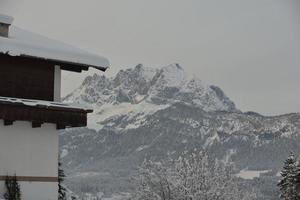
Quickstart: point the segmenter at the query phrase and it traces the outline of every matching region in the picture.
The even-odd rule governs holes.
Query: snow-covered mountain
[[[106,120],[116,116],[125,115],[129,118],[139,116],[138,124],[143,121],[143,116],[155,113],[157,111],[168,107],[175,103],[183,103],[203,109],[205,111],[218,111],[239,112],[232,101],[225,95],[221,89],[215,86],[207,85],[197,78],[192,78],[187,76],[182,67],[177,64],[172,64],[160,69],[148,68],[138,64],[134,69],[121,70],[114,78],[109,78],[95,74],[86,78],[81,86],[65,98],[65,102],[74,102],[94,107],[94,112],[89,119],[89,127],[98,129],[103,127],[101,125],[107,125]]]
[[[300,154],[300,114],[296,113],[270,117],[266,117],[254,112],[244,113],[237,109],[234,104],[224,93],[220,88],[206,84],[197,78],[187,76],[182,67],[177,64],[173,64],[159,69],[149,68],[139,65],[132,69],[122,70],[111,78],[95,75],[87,77],[81,86],[65,98],[65,102],[74,102],[94,107],[94,113],[89,116],[89,128],[72,129],[62,132],[60,139],[61,155],[68,177],[67,182],[70,188],[76,192],[88,193],[121,194],[128,194],[134,187],[131,181],[131,176],[135,174],[137,168],[146,157],[155,160],[178,155],[182,152],[194,149],[201,149],[225,162],[234,162],[237,168],[236,173],[243,178],[253,178],[265,173],[260,179],[246,180],[244,181],[256,181],[257,188],[262,192],[260,199],[272,199],[276,188],[276,177],[284,159],[291,150]],[[247,183],[251,189],[253,183]]]

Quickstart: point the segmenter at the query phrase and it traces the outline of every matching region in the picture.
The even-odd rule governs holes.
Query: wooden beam
[[[42,124],[42,122],[32,122],[32,128],[40,128]]]
[[[66,125],[61,124],[57,124],[56,127],[57,130],[61,130],[66,128]]]
[[[5,120],[4,118],[4,126],[8,126],[13,125],[13,121],[11,120]]]
[[[16,176],[17,181],[24,182],[58,182],[58,177],[43,177],[27,176]],[[0,176],[0,181],[5,181],[7,177],[10,178],[14,178],[14,176]]]

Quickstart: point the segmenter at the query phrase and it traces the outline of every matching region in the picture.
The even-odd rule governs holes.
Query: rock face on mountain
[[[80,87],[64,99],[65,102],[74,102],[82,104],[86,104],[93,107],[95,111],[89,120],[89,126],[98,129],[102,127],[98,124],[108,125],[105,120],[118,115],[126,115],[132,117],[138,115],[147,115],[170,106],[171,105],[178,102],[184,103],[206,111],[219,111],[238,112],[233,102],[225,95],[221,89],[215,86],[210,86],[205,84],[197,78],[189,78],[181,67],[177,64],[173,64],[159,69],[148,68],[138,65],[134,69],[121,70],[114,78],[108,78],[95,74],[86,78]]]
[[[76,192],[91,193],[103,192],[108,195],[112,194],[132,191],[134,186],[131,181],[131,176],[135,174],[138,167],[144,159],[158,160],[177,155],[184,151],[195,149],[203,150],[225,162],[233,162],[236,166],[236,173],[241,177],[255,182],[260,191],[260,199],[272,199],[276,188],[276,178],[283,162],[290,150],[300,154],[300,114],[289,114],[280,116],[266,117],[253,112],[244,113],[237,109],[234,104],[219,87],[207,85],[196,78],[189,78],[178,64],[173,64],[159,69],[147,68],[139,65],[132,69],[122,70],[114,77],[110,78],[97,75],[87,77],[81,86],[65,98],[66,103],[70,101],[94,106],[94,113],[89,116],[89,128],[70,129],[61,133],[60,141],[61,155],[68,177],[67,182],[69,187]],[[254,178],[253,173],[258,176],[261,171],[261,178]],[[262,181],[269,180],[267,185],[263,185]]]

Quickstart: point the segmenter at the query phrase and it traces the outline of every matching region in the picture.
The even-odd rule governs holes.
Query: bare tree
[[[177,159],[171,159],[167,162],[160,162],[144,161],[140,169],[137,179],[139,185],[132,199],[137,200],[215,200],[248,200],[255,199],[255,194],[251,192],[247,192],[239,190],[237,178],[233,174],[232,166],[225,165],[224,163],[219,161],[210,159],[206,154],[201,152],[199,153],[183,154]]]

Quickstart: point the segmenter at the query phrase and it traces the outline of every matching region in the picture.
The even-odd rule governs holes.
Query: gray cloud
[[[10,15],[14,15],[17,11],[19,7],[23,2],[23,0],[0,0],[0,13]]]

